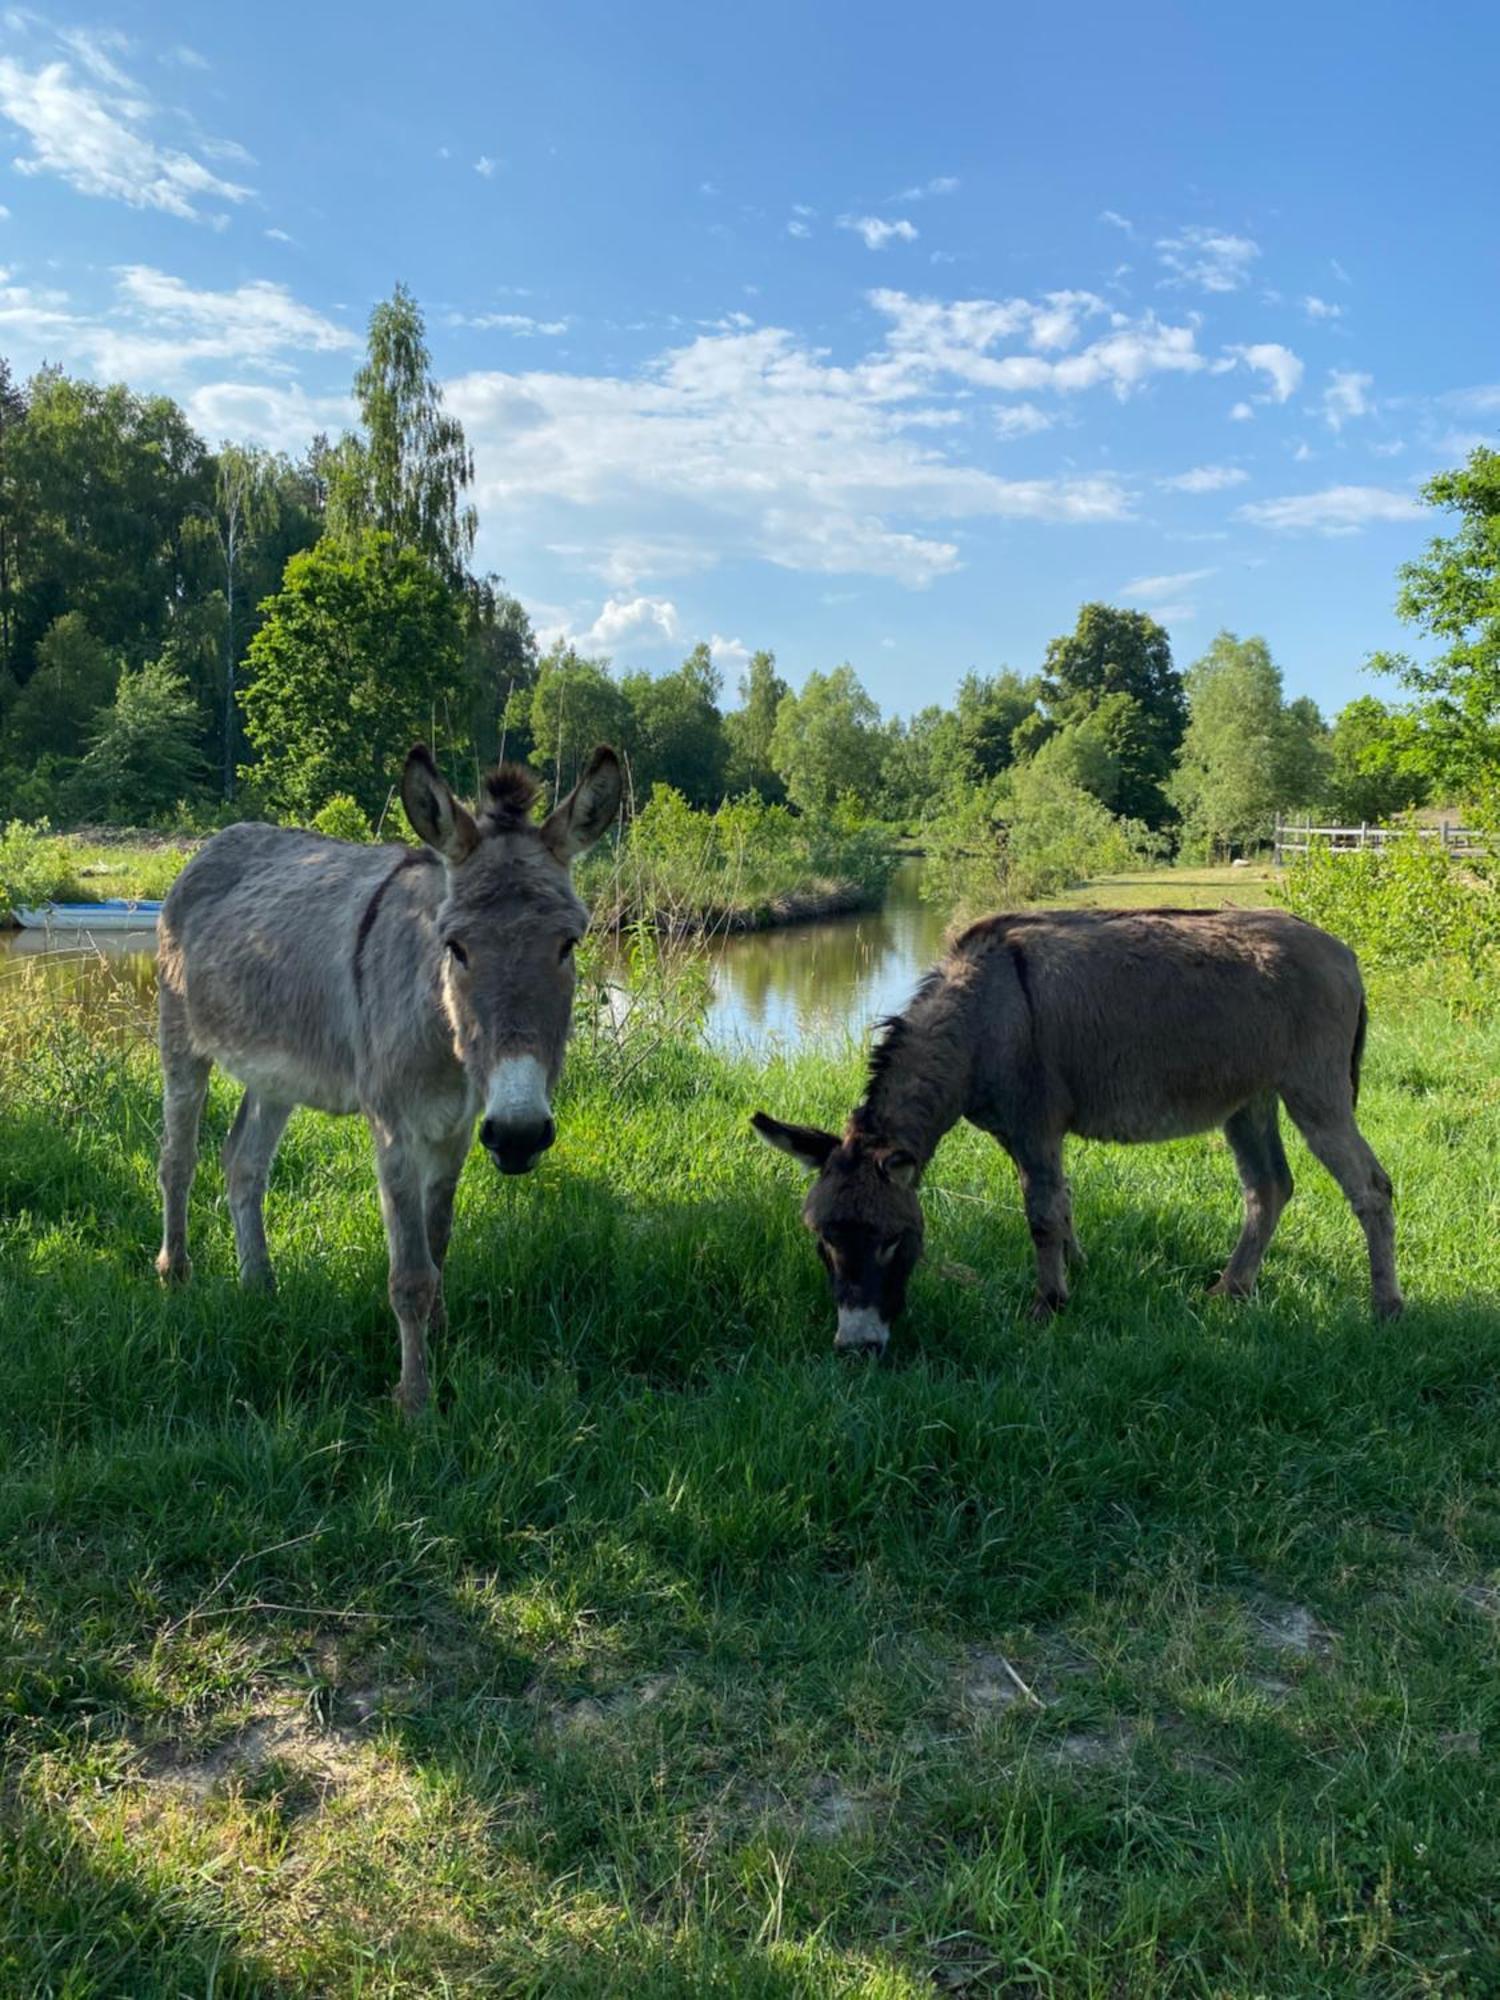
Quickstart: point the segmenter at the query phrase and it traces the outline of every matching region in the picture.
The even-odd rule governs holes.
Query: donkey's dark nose
[[[526,1173],[554,1142],[557,1131],[553,1119],[549,1116],[541,1120],[520,1124],[505,1123],[494,1117],[486,1118],[480,1130],[481,1141],[502,1172],[511,1175]]]

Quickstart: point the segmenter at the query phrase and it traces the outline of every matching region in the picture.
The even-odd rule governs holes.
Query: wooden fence
[[[1433,825],[1395,826],[1368,823],[1355,826],[1321,826],[1288,822],[1278,816],[1275,829],[1275,866],[1284,866],[1287,857],[1307,853],[1314,841],[1323,842],[1332,852],[1349,852],[1381,848],[1408,837],[1414,831],[1419,838],[1439,842],[1447,852],[1460,856],[1488,853],[1489,841],[1478,831],[1445,820]]]

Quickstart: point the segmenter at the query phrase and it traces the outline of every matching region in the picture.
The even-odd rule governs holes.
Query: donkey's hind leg
[[[241,1284],[273,1291],[274,1275],[264,1230],[263,1203],[272,1160],[293,1106],[261,1097],[247,1089],[221,1153],[235,1238]]]
[[[1217,1296],[1246,1297],[1252,1292],[1263,1256],[1283,1211],[1293,1192],[1293,1182],[1279,1132],[1278,1100],[1274,1093],[1263,1093],[1239,1109],[1225,1122],[1224,1133],[1235,1155],[1244,1194],[1245,1216],[1241,1234],[1221,1277],[1209,1290]]]
[[[155,1263],[158,1275],[167,1282],[186,1282],[192,1269],[187,1247],[188,1197],[197,1162],[199,1123],[212,1063],[192,1048],[182,998],[164,984],[159,996],[159,1042],[163,1076],[163,1132],[159,1163],[159,1181],[163,1198],[163,1242]]]
[[[1340,1186],[1362,1226],[1367,1242],[1374,1310],[1379,1317],[1395,1317],[1404,1305],[1395,1267],[1393,1189],[1388,1176],[1356,1125],[1351,1088],[1341,1078],[1332,1090],[1298,1088],[1283,1090],[1286,1106],[1310,1148]]]
[[[1072,1233],[1071,1209],[1060,1144],[1042,1143],[1012,1152],[1022,1187],[1024,1206],[1036,1256],[1037,1290],[1030,1313],[1034,1318],[1046,1320],[1068,1301],[1066,1266],[1069,1246],[1076,1243]]]

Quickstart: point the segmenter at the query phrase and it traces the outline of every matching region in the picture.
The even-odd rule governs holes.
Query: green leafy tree
[[[14,685],[15,595],[18,582],[17,547],[21,526],[18,510],[18,492],[14,455],[15,441],[27,418],[27,398],[12,378],[9,362],[0,356],[0,705],[8,688]]]
[[[671,787],[695,807],[713,807],[724,797],[728,751],[723,718],[716,704],[721,681],[707,644],[700,643],[676,671],[656,678],[644,673],[627,676],[620,685],[630,712],[630,749],[633,783],[637,796],[647,796],[656,785]]]
[[[465,670],[471,693],[470,727],[476,761],[487,766],[501,756],[523,761],[530,753],[529,708],[539,669],[539,650],[530,619],[521,601],[503,589],[497,577],[474,578],[465,596]]]
[[[478,517],[463,497],[474,478],[473,458],[459,421],[444,409],[441,390],[432,372],[423,317],[411,292],[398,282],[391,298],[376,306],[370,318],[367,356],[353,383],[364,435],[347,437],[327,456],[329,532],[342,539],[357,538],[370,529],[389,535],[398,549],[416,550],[455,588],[463,583],[474,544]]]
[[[733,797],[753,791],[768,803],[779,803],[785,798],[785,785],[771,762],[771,743],[781,699],[790,691],[787,683],[776,671],[774,652],[759,649],[752,657],[739,683],[741,706],[724,717],[724,728],[729,751],[725,787]]]
[[[1076,723],[1113,696],[1129,696],[1131,710],[1115,703],[1111,725],[1120,762],[1115,809],[1154,828],[1170,821],[1172,809],[1165,790],[1186,728],[1186,705],[1182,677],[1173,665],[1167,632],[1146,614],[1092,602],[1082,607],[1073,632],[1050,642],[1045,656],[1042,695],[1046,713],[1025,719],[1011,737],[1019,755],[1034,754],[1051,729]]]
[[[55,620],[37,647],[36,668],[29,681],[9,703],[3,737],[8,754],[21,759],[32,759],[48,754],[74,759],[85,751],[94,719],[113,699],[118,669],[103,644],[91,633],[82,615],[72,611]]]
[[[246,737],[259,758],[250,775],[273,810],[307,820],[335,794],[348,793],[370,817],[379,817],[411,742],[422,739],[439,748],[465,741],[467,696],[460,608],[454,595],[419,551],[398,547],[390,536],[371,531],[352,543],[327,538],[289,562],[282,591],[265,606],[265,619],[249,648],[250,683],[242,695]]]
[[[263,450],[226,443],[221,447],[214,467],[214,498],[208,518],[221,563],[225,606],[223,625],[221,736],[222,793],[225,800],[233,797],[237,750],[236,672],[241,650],[240,617],[244,567],[250,551],[275,518],[277,495],[272,459]]]
[[[1333,815],[1341,823],[1381,823],[1427,801],[1431,786],[1426,747],[1419,721],[1407,711],[1391,708],[1374,696],[1365,695],[1350,702],[1336,715],[1331,733],[1328,802]]]
[[[998,775],[1015,761],[1014,735],[1023,722],[1035,711],[1042,684],[1006,670],[990,677],[971,672],[962,679],[955,694],[954,711],[958,751],[963,760],[965,775],[974,782],[982,782]]]
[[[606,662],[582,657],[572,648],[559,643],[542,659],[528,717],[536,767],[552,779],[555,796],[561,796],[574,784],[594,745],[608,743],[618,747],[629,742],[631,724],[628,704],[620,686],[610,676]]]
[[[788,693],[779,703],[771,744],[772,766],[785,782],[790,800],[804,812],[826,812],[846,792],[867,806],[874,801],[880,786],[885,745],[878,707],[847,663],[827,674],[810,673],[800,694]]]
[[[1189,844],[1209,853],[1257,847],[1270,840],[1277,812],[1312,803],[1327,786],[1322,720],[1311,702],[1284,703],[1281,674],[1263,638],[1241,639],[1222,631],[1187,676],[1189,720],[1178,769],[1171,786]]]
[[[1436,781],[1500,807],[1500,451],[1482,447],[1473,451],[1463,467],[1438,474],[1422,489],[1425,502],[1457,515],[1456,533],[1433,539],[1423,557],[1402,567],[1396,613],[1441,648],[1428,660],[1420,663],[1400,654],[1377,654],[1370,665],[1395,676],[1418,697],[1417,711],[1427,735],[1429,769]]]
[[[69,804],[81,816],[122,824],[147,824],[173,815],[180,802],[203,784],[205,768],[199,741],[200,717],[186,679],[166,657],[121,673],[114,701],[102,716],[92,746],[68,788]]]

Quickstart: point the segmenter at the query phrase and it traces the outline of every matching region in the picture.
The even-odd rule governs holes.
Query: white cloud
[[[1402,455],[1406,449],[1406,441],[1401,439],[1394,439],[1389,441],[1372,443],[1369,448],[1374,455],[1390,458]]]
[[[928,524],[990,518],[1094,523],[1128,518],[1131,498],[1123,482],[1109,473],[1022,480],[1003,479],[942,450],[946,405],[930,401],[935,360],[930,351],[882,347],[853,366],[838,366],[781,328],[703,333],[628,378],[541,372],[476,372],[447,384],[447,398],[476,448],[479,501],[490,524],[514,512],[593,567],[613,563],[622,582],[646,571],[663,576],[720,559],[761,559],[801,571],[885,575],[917,587],[959,565],[958,542]]]
[[[16,170],[25,175],[53,174],[79,192],[192,219],[201,219],[201,204],[208,199],[238,203],[250,198],[251,188],[223,179],[190,152],[157,143],[148,130],[156,108],[113,61],[121,46],[116,38],[69,30],[62,40],[88,74],[80,78],[67,60],[46,61],[33,68],[10,56],[0,58],[0,113],[26,135],[30,150],[15,159]]]
[[[1164,489],[1196,494],[1214,492],[1247,483],[1250,474],[1240,467],[1217,465],[1203,465],[1177,475],[1162,478],[1156,483]]]
[[[1216,570],[1176,570],[1172,576],[1135,576],[1126,584],[1120,584],[1120,596],[1127,598],[1140,598],[1144,604],[1153,604],[1165,598],[1180,598],[1183,592],[1202,582],[1206,576],[1216,576]]]
[[[1293,532],[1314,532],[1329,536],[1352,534],[1371,524],[1413,521],[1422,518],[1422,508],[1410,495],[1380,487],[1343,485],[1312,493],[1248,504],[1239,510],[1239,517],[1260,527]]]
[[[474,172],[482,178],[489,179],[495,175],[499,163],[492,157],[481,154],[474,163]]]
[[[679,637],[680,626],[676,606],[668,599],[639,596],[629,600],[610,598],[603,606],[592,626],[577,636],[574,643],[586,651],[611,651],[643,640],[674,641]]]
[[[1229,411],[1229,416],[1232,421],[1240,422],[1252,420],[1254,411],[1250,403],[1242,400],[1234,404]]]
[[[1370,413],[1373,406],[1367,393],[1374,383],[1370,374],[1353,371],[1333,370],[1325,389],[1322,402],[1324,420],[1336,433],[1347,422]]]
[[[1108,311],[1104,301],[1088,292],[1052,292],[1041,301],[972,299],[946,303],[888,289],[870,293],[870,303],[892,322],[889,338],[892,364],[909,373],[953,375],[970,384],[1004,393],[1028,394],[1047,389],[1070,394],[1104,384],[1123,397],[1157,372],[1197,372],[1207,364],[1196,349],[1194,327],[1165,325],[1149,314],[1137,320]],[[1111,330],[1078,351],[1054,360],[1041,353],[995,353],[1001,343],[1018,341],[1034,350],[1067,349],[1075,344],[1086,321],[1107,313]]]
[[[187,44],[177,44],[161,58],[163,62],[172,63],[179,67],[197,71],[208,71],[211,66],[207,58]]]
[[[883,249],[893,241],[910,242],[917,240],[919,232],[906,218],[890,221],[875,217],[846,215],[838,218],[838,226],[858,233],[869,250],[876,251]]]
[[[1351,281],[1348,272],[1338,259],[1330,259],[1330,269],[1333,275],[1339,282],[1348,285]]]
[[[795,216],[786,222],[786,233],[794,238],[805,239],[810,237],[812,232],[808,223]]]
[[[1440,400],[1468,414],[1485,414],[1500,411],[1500,383],[1476,386],[1448,393]]]
[[[741,673],[746,669],[752,656],[751,649],[737,637],[729,638],[714,632],[709,641],[710,655],[714,664],[724,674],[727,681]]]
[[[1252,370],[1266,375],[1270,383],[1269,394],[1256,400],[1285,404],[1299,387],[1304,371],[1304,363],[1290,350],[1277,342],[1229,346],[1225,351],[1230,366],[1239,361]]]
[[[1335,303],[1330,303],[1315,295],[1306,295],[1302,301],[1303,309],[1308,319],[1314,321],[1324,321],[1337,319],[1343,316],[1343,307]]]
[[[0,221],[10,220],[12,212],[7,206],[0,204]]]
[[[295,240],[289,233],[279,228],[272,227],[264,229],[263,235],[269,240],[288,245],[293,244]]]
[[[1156,246],[1160,262],[1173,276],[1162,282],[1195,287],[1213,294],[1238,290],[1248,282],[1253,261],[1262,253],[1254,240],[1198,225],[1182,227],[1176,237],[1158,239]]]
[[[471,315],[453,313],[448,316],[448,324],[455,327],[508,332],[519,337],[548,336],[559,336],[568,332],[571,322],[568,318],[547,321],[525,314],[496,312]]]
[[[1128,237],[1133,239],[1136,233],[1133,223],[1123,215],[1111,209],[1106,209],[1100,213],[1098,220],[1121,231]]]
[[[923,183],[909,187],[891,198],[904,203],[918,202],[933,197],[955,193],[961,184],[956,176],[937,176]]]
[[[271,449],[300,455],[316,432],[338,433],[355,420],[349,396],[310,396],[298,385],[222,381],[195,388],[184,398],[184,407],[195,428],[211,441],[225,438],[262,444]]]
[[[1027,402],[1014,405],[999,405],[992,414],[995,433],[1005,441],[1036,434],[1051,428],[1056,418]]]

